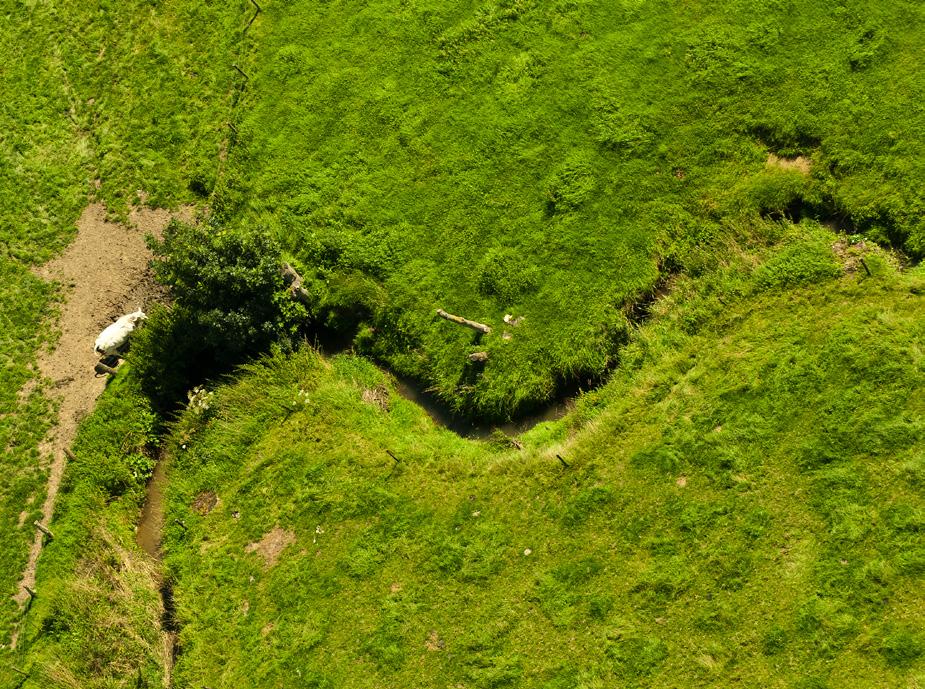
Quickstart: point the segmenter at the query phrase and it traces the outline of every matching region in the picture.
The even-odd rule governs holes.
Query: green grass
[[[122,373],[111,383],[96,410],[82,423],[74,447],[76,460],[68,465],[52,525],[54,537],[43,550],[36,585],[37,596],[29,608],[16,654],[8,660],[31,674],[26,687],[71,687],[160,686],[168,650],[161,633],[160,573],[156,563],[141,552],[135,542],[135,527],[145,494],[145,485],[153,469],[157,440],[157,419],[131,374]],[[16,679],[5,666],[0,678]]]
[[[226,123],[235,91],[229,60],[246,47],[239,36],[248,15],[245,2],[217,7],[198,2],[163,8],[151,3],[24,3],[11,4],[0,23],[0,50],[5,64],[0,76],[0,187],[4,192],[0,207],[0,443],[3,452],[0,490],[0,663],[13,626],[20,616],[10,597],[15,593],[44,494],[45,472],[39,465],[38,444],[52,421],[47,397],[33,367],[37,348],[54,341],[55,289],[29,271],[62,251],[73,237],[80,212],[91,199],[102,199],[114,214],[123,215],[139,189],[149,193],[150,204],[167,205],[200,200],[209,194],[220,164],[218,154],[227,135]]]
[[[0,370],[0,444],[3,470],[0,474],[0,520],[3,536],[0,540],[0,643],[5,643],[17,614],[17,607],[11,598],[15,592],[34,533],[33,521],[41,517],[40,509],[44,496],[44,472],[39,465],[38,445],[50,425],[52,410],[41,385],[34,385],[34,352],[47,338],[46,334],[36,330],[36,324],[53,301],[52,290],[19,263],[0,258],[0,355],[3,361]]]
[[[0,440],[5,442],[0,494],[0,589],[13,593],[42,495],[36,448],[51,416],[41,385],[20,401],[37,347],[49,340],[53,291],[28,271],[66,247],[81,207],[93,197],[121,216],[143,189],[158,206],[209,200],[217,222],[277,233],[315,295],[314,324],[352,338],[356,349],[421,382],[457,411],[499,419],[548,399],[567,383],[612,376],[562,421],[540,425],[522,437],[522,453],[500,440],[472,443],[434,426],[370,360],[351,354],[325,360],[309,349],[267,357],[217,385],[210,409],[184,412],[167,442],[171,461],[166,568],[175,590],[181,629],[174,686],[344,687],[427,686],[577,688],[653,686],[906,687],[925,682],[922,585],[923,545],[922,271],[898,274],[886,253],[867,253],[870,272],[844,274],[831,232],[816,222],[774,224],[763,217],[806,216],[922,256],[921,5],[908,1],[678,3],[392,0],[269,3],[245,39],[240,33],[253,8],[232,3],[18,3],[0,27],[6,69],[0,75],[0,222],[0,356]],[[80,433],[66,481],[18,656],[0,651],[0,682],[17,685],[7,660],[31,672],[23,687],[158,687],[165,653],[158,630],[157,571],[132,541],[156,420],[130,373],[119,376]],[[494,333],[482,339],[432,316],[436,306],[491,324]],[[294,538],[271,567],[250,546],[278,527]],[[765,166],[768,153],[811,158],[811,174]],[[0,605],[0,643],[20,618],[10,602]],[[667,280],[672,291],[654,306],[630,306]],[[363,391],[388,389],[388,411],[362,401]],[[206,490],[219,497],[211,513],[192,507]],[[481,371],[465,361],[477,349],[491,354]],[[516,328],[502,325],[504,313],[526,317]]]
[[[208,410],[186,412],[170,439],[167,569],[174,584],[180,630],[175,686],[455,686],[480,687],[729,686],[731,676],[748,686],[908,686],[923,677],[922,521],[921,452],[925,413],[918,391],[923,382],[920,270],[900,275],[877,253],[865,257],[875,276],[806,274],[806,263],[818,263],[823,230],[802,225],[755,271],[744,258],[698,281],[682,279],[624,353],[624,364],[602,390],[582,397],[572,415],[524,434],[522,453],[460,438],[434,426],[422,410],[396,395],[393,381],[364,359],[345,354],[326,361],[309,349],[256,363],[216,390]],[[272,567],[248,547],[279,526],[294,536]],[[388,412],[361,400],[364,389],[389,389]],[[205,491],[215,491],[218,505],[205,515],[192,506]],[[800,288],[764,276],[803,276]]]
[[[340,2],[270,4],[253,29],[256,45],[247,67],[250,77],[237,114],[239,134],[213,201],[222,220],[277,231],[314,283],[318,322],[352,335],[359,348],[433,388],[448,405],[469,413],[502,418],[553,396],[564,384],[599,377],[616,362],[628,329],[622,310],[673,270],[701,271],[737,223],[761,213],[802,213],[833,221],[921,256],[922,114],[916,104],[921,86],[921,6],[917,3],[852,0],[831,8],[801,2],[671,3],[506,0],[448,3],[435,0]],[[491,324],[495,332],[482,340],[433,316],[437,307]],[[811,157],[812,175],[764,168],[768,152]],[[491,354],[483,370],[468,363],[466,354],[483,349]],[[526,316],[517,329],[503,326],[504,313]]]

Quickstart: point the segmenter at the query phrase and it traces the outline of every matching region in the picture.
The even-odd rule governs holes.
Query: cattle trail
[[[41,377],[51,382],[51,393],[58,406],[57,422],[40,446],[40,455],[48,470],[47,492],[42,508],[42,523],[48,525],[51,521],[66,462],[65,453],[73,441],[79,423],[91,410],[105,387],[106,377],[95,377],[94,366],[99,358],[93,349],[95,339],[102,329],[123,313],[133,311],[158,298],[160,292],[149,271],[151,254],[145,243],[146,234],[160,235],[173,216],[189,222],[193,219],[194,209],[185,206],[175,216],[163,209],[136,208],[130,213],[128,225],[107,221],[105,206],[96,202],[86,208],[77,223],[78,234],[63,254],[35,270],[41,278],[58,282],[62,288],[62,304],[57,325],[61,333],[53,349],[38,353],[38,367]],[[37,530],[15,599],[22,607],[28,599],[26,588],[34,589],[37,563],[43,546],[43,534]],[[12,640],[12,647],[16,645],[18,633]]]

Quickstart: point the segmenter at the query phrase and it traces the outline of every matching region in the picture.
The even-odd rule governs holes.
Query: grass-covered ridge
[[[171,648],[161,629],[160,568],[135,544],[135,527],[156,456],[158,421],[130,372],[111,383],[96,410],[82,425],[73,447],[76,460],[69,464],[52,525],[55,537],[44,549],[36,581],[37,598],[31,602],[17,650],[0,671],[0,686],[13,686],[25,679],[10,671],[9,664],[29,671],[29,687],[160,687]]]
[[[507,0],[448,3],[435,0],[272,4],[252,29],[255,43],[226,178],[220,182],[215,205],[223,219],[275,229],[314,281],[318,320],[348,333],[359,327],[358,346],[421,381],[454,407],[500,417],[551,395],[565,381],[597,377],[615,362],[628,330],[622,309],[674,270],[700,271],[736,221],[763,213],[816,216],[921,254],[922,115],[916,104],[921,90],[921,7],[918,3],[850,1],[824,7],[802,2],[666,3]],[[433,317],[436,306],[490,324],[495,332],[480,340]],[[810,172],[767,164],[769,154],[806,157]],[[484,369],[467,361],[466,354],[485,350],[491,355]],[[515,329],[501,323],[506,312],[526,319]]]
[[[921,271],[901,276],[875,254],[865,258],[874,275],[832,276],[836,259],[822,236],[792,242],[754,271],[741,264],[696,286],[682,279],[656,319],[636,335],[615,378],[563,422],[542,426],[522,437],[524,451],[467,441],[434,427],[421,410],[397,397],[388,378],[362,359],[344,355],[327,362],[309,350],[255,364],[180,421],[171,444],[167,556],[180,626],[176,686],[291,686],[294,678],[311,687],[446,686],[486,687],[729,686],[733,676],[746,685],[839,687],[908,686],[925,672],[925,639],[918,623],[923,613],[922,399]]]

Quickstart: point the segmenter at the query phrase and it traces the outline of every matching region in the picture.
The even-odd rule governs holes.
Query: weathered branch
[[[437,315],[451,322],[468,327],[484,334],[491,334],[491,328],[487,325],[478,322],[472,321],[462,317],[451,314],[441,309],[436,310]]]
[[[54,536],[52,532],[46,527],[38,521],[34,521],[34,526],[49,538],[49,540],[53,540]]]
[[[482,363],[486,362],[489,358],[489,353],[485,351],[481,351],[479,352],[475,352],[468,355],[468,361],[475,363]]]
[[[295,299],[307,305],[311,302],[311,296],[308,291],[303,288],[303,278],[288,262],[284,262],[281,268],[281,273],[284,280],[289,287],[290,294]]]
[[[117,373],[116,369],[106,365],[100,361],[95,365],[94,370],[96,374],[101,375],[109,374],[110,375],[114,375]]]

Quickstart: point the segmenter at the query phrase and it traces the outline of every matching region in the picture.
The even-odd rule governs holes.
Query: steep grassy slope
[[[524,451],[467,441],[434,427],[422,411],[396,396],[392,382],[364,360],[342,355],[327,363],[309,350],[260,362],[181,419],[172,439],[167,551],[181,629],[174,686],[335,687],[424,686],[506,687],[704,686],[905,687],[923,679],[922,578],[924,572],[923,436],[922,271],[899,276],[878,255],[865,258],[874,275],[839,276],[830,236],[805,225],[761,266],[741,263],[698,284],[681,280],[654,323],[638,332],[615,378],[599,392],[584,397],[567,421],[538,427],[523,437]]]
[[[45,284],[29,270],[59,252],[73,236],[75,221],[90,198],[102,198],[113,212],[123,212],[141,189],[149,193],[152,204],[194,200],[208,193],[215,176],[233,91],[230,61],[241,44],[240,30],[248,17],[245,2],[215,8],[206,3],[184,3],[182,7],[156,7],[149,3],[16,3],[6,8],[0,27],[0,53],[5,67],[0,72],[0,220],[0,448],[0,659],[18,613],[12,599],[42,502],[45,473],[39,465],[38,444],[50,424],[49,404],[33,368],[37,347],[54,340],[54,295],[62,292]]]
[[[475,0],[451,4],[437,0],[341,2],[272,4],[253,30],[256,44],[237,127],[240,133],[215,202],[223,219],[274,228],[315,281],[318,320],[350,334],[359,327],[357,344],[403,373],[418,377],[455,408],[501,416],[548,397],[565,381],[598,376],[614,362],[627,329],[621,308],[653,287],[659,276],[678,269],[698,271],[729,222],[761,212],[824,217],[921,254],[922,109],[920,3],[847,0],[834,6],[792,1],[707,3]],[[496,330],[482,340],[433,317],[436,306],[488,323]],[[812,158],[811,176],[767,166],[768,153]],[[469,363],[465,354],[485,350],[492,356],[483,369]],[[501,323],[505,313],[527,318],[515,329]]]

